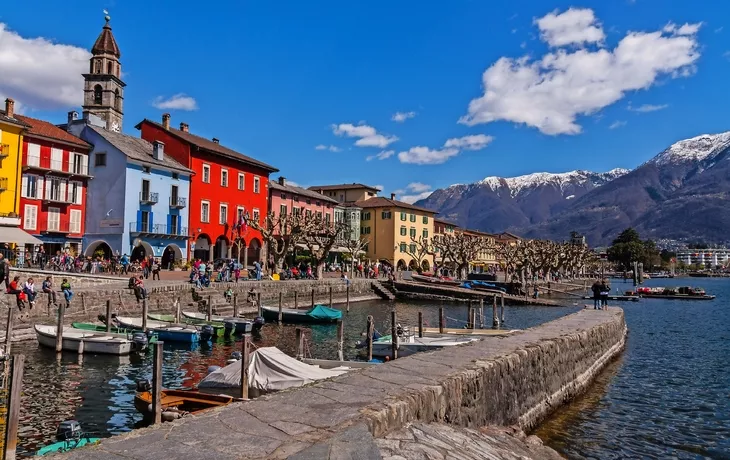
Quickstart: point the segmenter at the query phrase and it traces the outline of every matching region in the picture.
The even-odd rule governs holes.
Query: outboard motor
[[[231,353],[231,359],[236,360],[236,361],[242,359],[242,355],[241,352],[237,351],[235,351]]]
[[[137,332],[132,335],[132,341],[134,344],[136,352],[143,351],[147,349],[149,341],[147,335],[142,332]]]
[[[260,316],[258,316],[254,319],[252,327],[255,330],[259,330],[264,326],[265,322],[264,318]]]
[[[144,392],[151,391],[151,383],[150,381],[145,379],[141,379],[136,382],[136,391],[139,392]]]
[[[220,369],[221,368],[220,366],[212,365],[213,366],[209,366],[207,372],[208,375]]]
[[[81,435],[81,429],[80,425],[77,421],[73,420],[67,420],[60,423],[57,429],[56,437],[58,441],[64,441],[72,439],[78,439]]]
[[[225,336],[230,336],[234,334],[236,327],[236,323],[233,321],[224,321],[224,324]]]
[[[208,341],[212,339],[214,335],[214,328],[210,325],[205,324],[201,328],[200,335],[202,340],[204,341]]]

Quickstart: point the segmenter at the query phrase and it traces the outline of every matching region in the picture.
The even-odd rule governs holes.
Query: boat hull
[[[100,337],[90,333],[86,334],[82,331],[75,333],[73,328],[66,328],[64,331],[64,336],[62,340],[62,350],[77,352],[80,347],[80,343],[83,342],[83,350],[84,354],[103,354],[123,356],[139,350],[138,347],[134,342],[120,337],[104,336]],[[42,346],[55,349],[56,343],[56,334],[46,331],[41,330],[36,326],[36,333],[39,344]]]
[[[199,340],[199,334],[196,329],[189,327],[170,325],[159,321],[151,320],[148,323],[148,329],[154,331],[157,335],[159,341],[171,341],[185,343],[197,343]],[[141,318],[136,318],[118,317],[114,320],[122,327],[141,329]]]
[[[187,324],[193,326],[197,326],[210,325],[213,329],[215,337],[222,337],[226,335],[226,332],[224,324],[212,321],[211,322],[205,321],[196,321],[185,317],[181,317],[182,324]],[[174,315],[162,314],[147,314],[148,318],[157,321],[169,323],[172,325],[176,324]]]
[[[336,323],[339,319],[317,318],[307,315],[308,310],[301,309],[303,310],[282,309],[282,321],[285,323],[300,323],[327,324]],[[263,307],[261,308],[263,318],[267,321],[278,321],[278,308],[270,307]]]
[[[230,323],[234,326],[233,331],[238,334],[249,333],[253,330],[253,323],[249,321],[240,318],[230,317],[212,316],[211,322],[206,319],[207,315],[196,313],[183,311],[182,315],[189,324],[211,324],[220,325],[225,328],[226,323]]]
[[[647,299],[655,298],[656,299],[662,299],[685,300],[712,300],[717,297],[714,295],[695,296],[687,295],[660,295],[642,294],[641,297]]]
[[[170,409],[175,409],[193,414],[198,414],[214,408],[224,406],[229,404],[235,399],[231,396],[202,393],[197,391],[175,390],[167,390],[163,389],[161,395],[161,401],[162,411]],[[150,409],[152,398],[151,392],[137,392],[134,399],[135,409],[148,420],[154,416]]]

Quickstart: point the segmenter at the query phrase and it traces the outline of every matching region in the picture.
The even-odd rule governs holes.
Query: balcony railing
[[[0,192],[8,190],[8,178],[0,177]]]
[[[4,158],[9,156],[10,154],[10,148],[9,144],[0,144],[0,158]]]
[[[171,198],[170,196],[170,207],[172,208],[181,209],[186,207],[186,198],[180,197],[176,197],[172,196]]]
[[[27,155],[26,161],[23,167],[26,170],[30,169],[48,172],[53,172],[54,174],[74,176],[79,176],[90,177],[88,173],[88,166],[84,167],[84,164],[75,164],[67,160],[54,160],[48,155]]]
[[[140,192],[140,203],[145,204],[154,204],[158,203],[159,199],[159,193],[155,192]]]
[[[45,197],[44,197],[42,201],[46,203],[65,204],[71,204],[72,202],[73,201],[64,196],[57,195],[57,196],[50,195]]]
[[[188,229],[184,227],[179,228],[174,226],[170,226],[162,224],[157,224],[151,225],[146,222],[130,222],[130,233],[135,234],[146,233],[144,234],[164,235],[168,235],[186,237],[188,236]]]
[[[41,233],[48,233],[71,234],[79,234],[81,226],[79,225],[72,226],[69,222],[47,222],[40,230]]]

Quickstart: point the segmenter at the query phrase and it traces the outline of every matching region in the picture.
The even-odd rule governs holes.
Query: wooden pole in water
[[[163,350],[164,342],[156,342],[154,348],[152,386],[151,392],[152,400],[152,410],[154,418],[153,421],[155,425],[161,423],[161,418],[162,406],[161,408],[162,378]]]
[[[394,308],[391,312],[391,360],[397,359],[398,340],[397,331],[396,320],[397,322],[396,312]]]
[[[483,329],[484,327],[484,298],[481,298],[480,301],[480,328]]]
[[[314,308],[315,304],[315,289],[313,288],[311,292],[311,307]]]
[[[469,329],[473,329],[474,327],[473,323],[472,322],[472,314],[473,310],[472,301],[471,299],[468,300],[467,313],[467,328]]]
[[[439,333],[443,334],[444,332],[445,323],[444,318],[443,307],[440,307],[439,310]]]
[[[299,326],[295,329],[296,345],[297,343],[296,359],[298,360],[302,360],[303,358],[303,337],[302,330]]]
[[[59,306],[57,322],[56,335],[56,344],[55,348],[57,353],[61,353],[62,349],[63,337],[63,325],[65,309],[65,305],[62,301]]]
[[[12,338],[12,334],[14,314],[14,310],[12,306],[8,310],[8,315],[6,328],[5,351],[5,356],[10,356],[11,350]]]
[[[549,280],[547,283],[547,294],[550,295],[551,295],[551,283]]]
[[[106,332],[111,332],[111,324],[112,320],[111,315],[111,301],[107,299],[106,304]]]
[[[257,293],[257,302],[258,312],[258,316],[262,316],[263,315],[263,311],[261,301],[261,292]]]
[[[505,310],[504,299],[504,295],[502,292],[501,299],[501,323],[504,323],[505,321]]]
[[[283,309],[282,298],[282,294],[280,291],[279,295],[278,314],[278,322],[281,323],[283,322]]]
[[[337,335],[338,339],[338,358],[340,361],[344,361],[344,324],[343,320],[339,320],[338,323]]]
[[[496,293],[493,297],[493,327],[497,329],[500,325],[498,314],[497,305],[497,298]]]
[[[471,324],[471,329],[475,329],[476,327],[476,315],[477,311],[475,308],[471,310],[471,316],[470,320]]]
[[[423,316],[421,311],[419,311],[418,314],[418,334],[419,338],[422,338],[423,336]]]
[[[348,283],[346,287],[346,311],[349,312],[350,308],[350,296],[349,289],[350,291],[349,280]]]
[[[177,324],[181,323],[181,310],[180,297],[177,297],[175,301],[176,309],[175,316],[175,320]]]
[[[142,308],[142,328],[143,332],[147,333],[147,319],[148,311],[147,298],[143,299]]]
[[[238,309],[237,298],[237,293],[234,293],[233,296],[233,315],[236,319],[237,318],[239,313]]]
[[[207,321],[211,321],[212,315],[212,305],[211,296],[209,295],[207,301],[208,299],[207,306]]]
[[[10,386],[8,396],[6,421],[6,425],[3,450],[4,451],[3,460],[16,460],[17,435],[21,400],[22,383],[25,357],[22,355],[14,355],[12,359],[10,381]]]
[[[374,320],[372,315],[368,315],[367,320],[368,347],[367,352],[367,359],[369,363],[373,358],[372,352],[373,346],[374,324]]]
[[[298,309],[298,293],[295,289],[294,294],[294,308],[297,309]]]
[[[240,390],[242,399],[248,399],[249,395],[248,394],[249,385],[248,384],[249,371],[250,357],[250,334],[244,334],[242,338],[242,347],[241,354],[242,352],[241,371],[241,385]]]
[[[332,308],[333,306],[333,289],[330,285],[329,290],[329,307]]]
[[[83,292],[80,294],[82,306],[82,310],[85,314],[86,310],[86,307],[85,296]]]

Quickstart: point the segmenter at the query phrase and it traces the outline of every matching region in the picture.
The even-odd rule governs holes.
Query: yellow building
[[[480,251],[476,258],[469,263],[469,273],[478,273],[486,271],[491,266],[497,264],[497,261],[495,251],[495,236],[488,233],[471,230],[464,230],[464,234],[487,239],[487,244],[484,250]]]
[[[341,203],[352,203],[376,197],[379,190],[376,188],[362,184],[356,183],[350,184],[327,185],[319,186],[315,186],[309,187],[309,189],[334,199]]]
[[[366,252],[366,257],[373,261],[385,261],[403,270],[416,268],[417,262],[412,255],[420,250],[417,243],[412,241],[432,238],[434,233],[434,211],[396,200],[392,193],[390,199],[376,196],[355,202],[355,205],[362,208],[361,217],[361,236],[369,240]],[[421,268],[426,271],[430,270],[433,266],[433,256],[425,254],[421,262]]]

